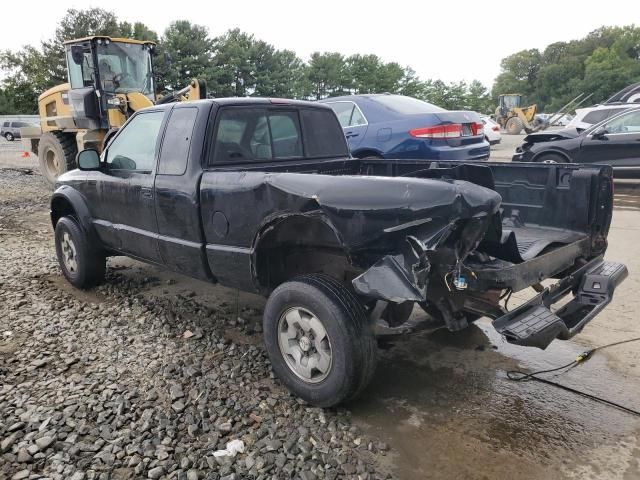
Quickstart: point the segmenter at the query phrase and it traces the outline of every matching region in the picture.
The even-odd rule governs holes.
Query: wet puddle
[[[596,457],[592,449],[614,444],[620,457],[616,468],[622,468],[623,461],[639,457],[635,444],[627,452],[619,446],[626,437],[633,438],[640,428],[640,419],[580,396],[536,382],[512,382],[506,378],[506,371],[512,369],[539,370],[566,364],[586,348],[573,342],[555,342],[545,351],[508,345],[492,328],[489,320],[482,320],[458,334],[440,330],[396,338],[391,346],[382,351],[377,372],[371,385],[357,402],[349,406],[355,420],[369,432],[381,438],[392,447],[386,458],[379,458],[396,478],[570,478],[591,464]],[[585,364],[553,379],[559,382],[640,410],[640,384],[610,369],[605,355],[596,355]],[[599,464],[593,471],[603,473]]]

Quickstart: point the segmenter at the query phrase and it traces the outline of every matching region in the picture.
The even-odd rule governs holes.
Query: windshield
[[[115,42],[97,45],[97,52],[98,66],[102,87],[106,92],[117,93],[124,93],[136,91],[152,98],[154,92],[150,50],[146,45]]]
[[[385,106],[398,113],[405,114],[419,114],[443,112],[447,110],[424,101],[410,97],[399,95],[384,95],[376,95],[369,98],[374,101]]]

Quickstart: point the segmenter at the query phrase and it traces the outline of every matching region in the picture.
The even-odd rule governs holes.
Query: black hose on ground
[[[565,365],[555,368],[528,373],[516,370],[507,371],[507,378],[514,381],[527,381],[532,380],[556,387],[584,397],[613,407],[640,417],[640,411],[635,410],[625,406],[589,393],[578,390],[538,376],[537,375],[561,371],[564,370],[563,373],[583,363],[593,355],[597,351],[623,344],[640,341],[640,337],[620,341],[597,347],[582,353],[573,361]]]

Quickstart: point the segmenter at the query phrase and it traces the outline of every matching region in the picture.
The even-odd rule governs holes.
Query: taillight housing
[[[492,130],[496,132],[499,132],[500,131],[500,127],[497,125],[496,125],[492,127]]]
[[[472,132],[474,136],[484,135],[484,127],[483,123],[473,123],[472,125],[471,123]]]
[[[450,124],[448,125],[444,125],[429,127],[417,128],[409,131],[410,135],[417,138],[458,138],[462,136],[462,124]]]

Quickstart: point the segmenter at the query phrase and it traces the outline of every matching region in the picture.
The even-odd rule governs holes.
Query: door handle
[[[153,199],[153,192],[151,188],[141,188],[141,194],[143,198],[152,199]]]
[[[359,135],[359,133],[351,132],[347,132],[346,134],[345,132],[345,137],[348,138],[355,137]]]

